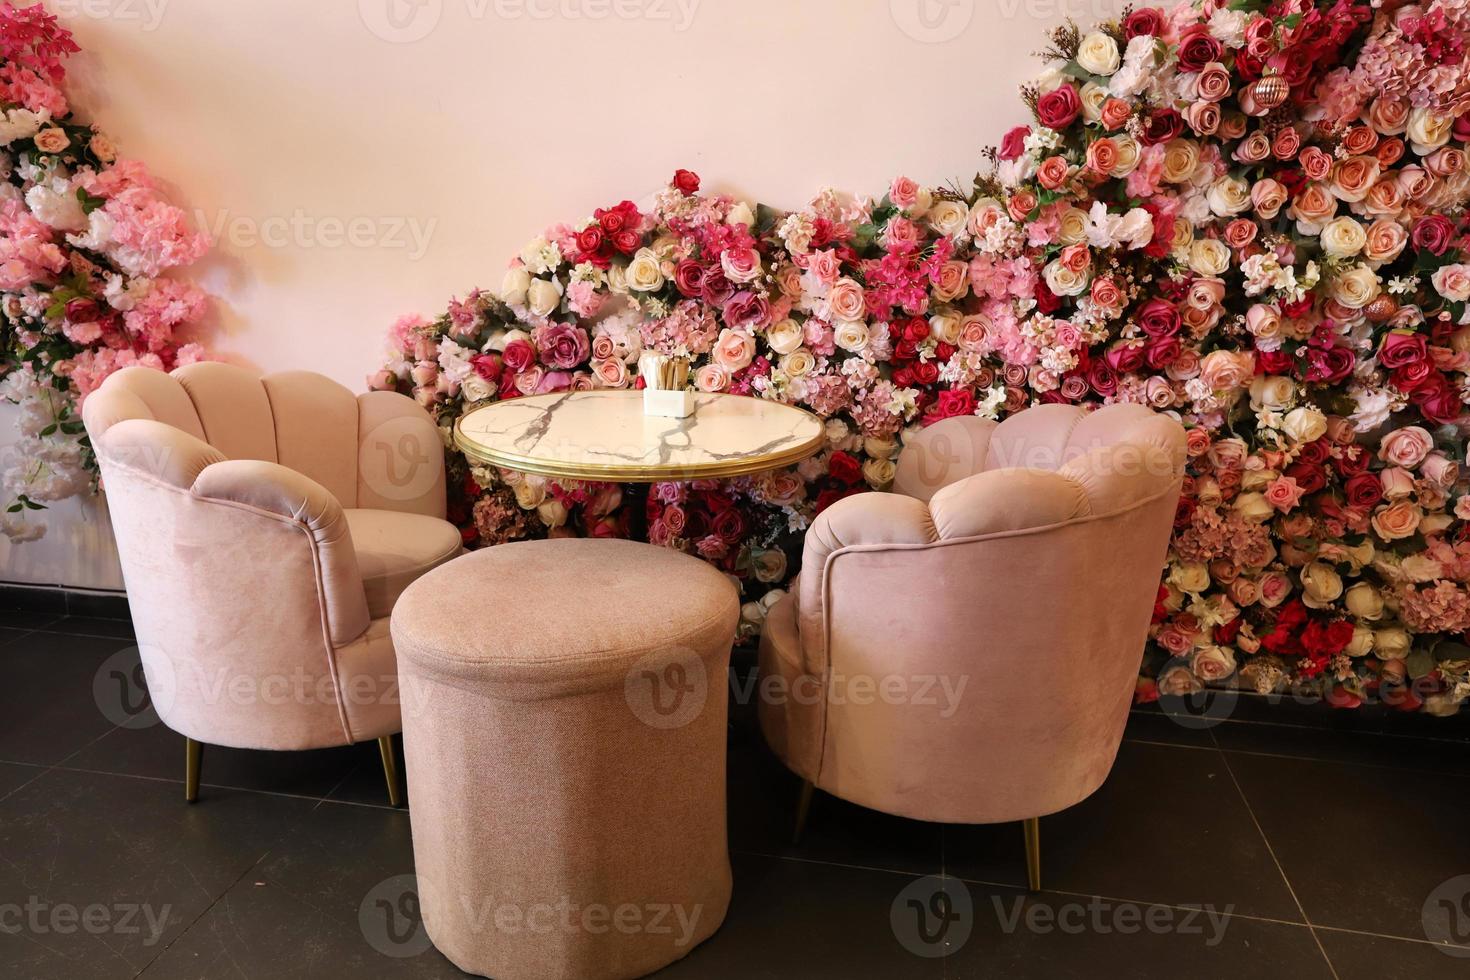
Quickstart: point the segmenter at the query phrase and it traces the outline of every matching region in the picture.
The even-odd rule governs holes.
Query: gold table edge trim
[[[498,452],[484,447],[465,436],[461,427],[465,419],[478,408],[457,418],[453,428],[454,443],[459,452],[475,463],[538,476],[586,481],[635,484],[729,478],[759,474],[799,463],[821,451],[828,439],[823,430],[806,442],[781,452],[701,465],[667,466],[603,466],[595,464],[544,462],[511,453]],[[808,416],[824,426],[819,416],[797,406],[773,403]],[[748,397],[728,394],[724,397]]]

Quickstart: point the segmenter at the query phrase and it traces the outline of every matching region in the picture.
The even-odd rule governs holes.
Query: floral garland
[[[79,50],[70,33],[38,4],[22,8],[0,2],[0,397],[20,405],[20,439],[5,459],[0,474],[0,531],[19,542],[40,538],[46,526],[31,516],[51,503],[87,491],[95,485],[95,467],[80,417],[80,402],[113,371],[134,364],[165,370],[201,359],[201,347],[179,339],[205,315],[206,297],[197,287],[162,274],[197,260],[210,246],[206,236],[192,232],[183,212],[165,201],[142,163],[119,159],[110,139],[76,120],[61,89],[64,59]]]
[[[1176,415],[1188,428],[1190,467],[1138,689],[1141,701],[1225,682],[1263,692],[1309,689],[1344,707],[1370,700],[1448,715],[1470,696],[1470,488],[1461,476],[1470,367],[1466,141],[1470,131],[1470,0],[1193,0],[1168,9],[1136,8],[1086,34],[1072,25],[1053,32],[1046,74],[1021,90],[1035,122],[1012,131],[968,193],[896,180],[879,202],[826,192],[789,215],[698,193],[698,178],[682,170],[646,209],[627,202],[547,231],[514,260],[497,299],[477,291],[434,322],[406,317],[393,330],[393,361],[371,384],[411,392],[446,425],[476,403],[537,392],[636,385],[629,368],[644,348],[696,357],[696,387],[804,404],[828,420],[829,450],[795,470],[751,480],[655,487],[641,516],[622,513],[617,488],[566,484],[452,463],[467,540],[488,544],[538,535],[618,535],[646,522],[648,540],[701,555],[751,585],[745,625],[753,630],[800,556],[801,532],[822,509],[849,493],[889,487],[903,439],[916,428],[959,414],[1000,418],[1039,403],[1136,402]]]

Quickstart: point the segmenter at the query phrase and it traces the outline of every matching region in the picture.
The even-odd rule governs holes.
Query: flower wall
[[[183,212],[166,201],[142,163],[120,159],[110,139],[74,118],[62,88],[65,58],[78,50],[70,35],[39,4],[22,8],[0,2],[0,396],[21,406],[21,438],[0,465],[0,532],[20,541],[36,539],[46,530],[38,514],[49,503],[92,489],[95,472],[80,415],[80,402],[111,372],[133,364],[167,370],[200,359],[203,350],[185,339],[206,313],[206,296],[195,286],[164,274],[198,259],[210,247],[207,238],[191,229]]]
[[[1466,1],[1198,0],[1166,9],[1141,7],[1086,31],[1067,26],[1051,35],[1045,73],[1020,93],[1033,121],[1012,131],[970,187],[926,188],[898,178],[879,200],[825,190],[792,214],[699,193],[698,177],[682,170],[652,202],[612,205],[577,223],[552,226],[514,259],[497,295],[475,291],[433,322],[409,316],[394,326],[391,364],[370,383],[411,393],[446,425],[476,404],[535,392],[636,385],[632,366],[643,349],[694,356],[698,388],[797,403],[828,419],[829,450],[795,470],[729,482],[655,486],[642,514],[629,514],[619,487],[554,482],[451,462],[456,514],[469,542],[489,545],[533,536],[645,534],[652,542],[700,555],[743,581],[750,632],[797,568],[803,531],[820,511],[847,494],[889,488],[906,433],[957,414],[1001,418],[1039,403],[1139,402],[1176,416],[1188,428],[1191,464],[1138,689],[1141,700],[1224,682],[1266,692],[1305,688],[1342,707],[1373,701],[1449,714],[1470,695],[1470,553],[1463,416],[1470,383],[1465,144],[1470,135],[1470,5]]]

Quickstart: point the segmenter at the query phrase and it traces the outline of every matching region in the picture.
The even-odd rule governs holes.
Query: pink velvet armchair
[[[819,516],[807,533],[802,573],[792,595],[771,609],[761,641],[761,725],[769,745],[805,783],[796,821],[799,836],[814,787],[868,808],[921,820],[951,823],[1025,822],[1029,879],[1040,888],[1038,818],[1071,807],[1097,790],[1112,768],[1124,729],[1183,479],[1185,436],[1180,424],[1138,405],[1109,406],[1095,412],[1060,405],[1031,408],[999,424],[974,417],[951,419],[926,429],[903,449],[893,493],[867,493],[844,499]]]
[[[378,740],[392,803],[400,802],[391,738],[401,730],[395,656],[388,622],[395,599],[414,579],[461,552],[460,533],[446,520],[442,438],[429,416],[409,398],[383,391],[357,396],[330,379],[301,371],[262,377],[230,364],[201,363],[168,374],[143,368],[120,370],[84,401],[84,421],[100,464],[146,678],[161,721],[186,737],[186,799],[197,800],[202,744],[254,749],[303,750]]]

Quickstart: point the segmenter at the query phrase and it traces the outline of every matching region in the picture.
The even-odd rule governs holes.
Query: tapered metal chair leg
[[[807,820],[814,792],[814,784],[809,781],[804,781],[800,794],[793,833],[792,844],[798,844],[802,836]]]
[[[1030,891],[1037,892],[1041,890],[1041,859],[1039,829],[1039,818],[1032,818],[1024,822],[1028,883]]]
[[[192,739],[186,738],[186,802],[193,804],[198,798],[203,744]]]
[[[378,743],[391,806],[396,808],[402,806],[402,797],[393,744],[393,737],[389,735],[378,738]]]

